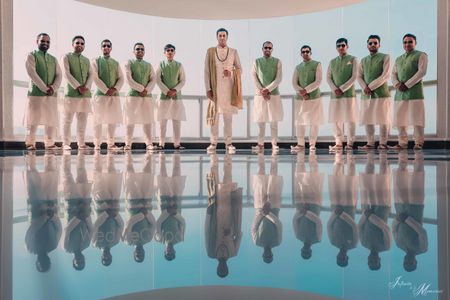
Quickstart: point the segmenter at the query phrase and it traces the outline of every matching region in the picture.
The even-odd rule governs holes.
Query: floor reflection
[[[50,153],[26,154],[23,161],[18,156],[1,158],[5,167],[7,161],[12,167],[2,171],[13,178],[13,186],[2,186],[3,190],[13,189],[12,199],[2,199],[12,203],[13,223],[9,225],[14,232],[12,250],[13,271],[30,279],[41,273],[72,272],[64,266],[70,264],[73,272],[86,273],[89,280],[94,280],[103,267],[129,268],[131,277],[148,272],[151,265],[153,285],[145,285],[145,289],[191,285],[228,284],[278,287],[321,293],[325,295],[347,298],[342,293],[345,282],[336,283],[338,288],[320,289],[314,282],[330,279],[331,274],[340,277],[338,270],[350,269],[347,280],[358,282],[362,276],[372,276],[378,288],[406,299],[413,295],[409,291],[389,288],[388,283],[393,279],[410,273],[417,282],[426,281],[438,291],[439,264],[438,215],[439,199],[447,199],[448,195],[439,194],[438,184],[446,186],[445,177],[439,177],[439,168],[449,169],[448,161],[426,160],[423,152],[403,152],[398,153],[382,152],[356,153],[276,155],[215,155],[168,153],[82,153],[57,155]],[[158,286],[155,280],[171,275],[165,272],[188,265],[193,258],[195,267],[191,271],[192,277],[177,278],[163,286]],[[30,273],[27,255],[20,250],[24,243],[30,258],[34,257],[36,274]],[[296,280],[306,275],[314,271],[316,277],[308,283]],[[274,271],[272,279],[262,279],[256,273]],[[387,299],[374,292],[372,299]],[[353,296],[347,299],[357,299],[358,292],[354,287]],[[103,297],[116,295],[104,291],[99,296]],[[131,292],[137,288],[131,286],[121,290]],[[382,277],[373,277],[376,272],[381,272]],[[441,293],[434,293],[432,298],[437,299]],[[79,285],[85,279],[76,277]],[[26,290],[15,294],[26,295]],[[146,265],[143,270],[136,265]],[[19,286],[13,281],[14,290]],[[201,280],[194,279],[199,273]]]

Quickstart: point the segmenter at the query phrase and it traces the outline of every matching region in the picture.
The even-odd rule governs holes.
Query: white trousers
[[[375,142],[375,125],[365,125],[366,134],[367,138],[367,144],[373,146],[374,146]],[[381,124],[380,127],[380,133],[379,131],[380,139],[380,144],[382,144],[386,145],[387,143],[388,136],[389,132],[388,127],[387,125]]]
[[[278,137],[278,122],[270,122],[271,136],[271,141],[272,145],[277,145]],[[259,133],[258,134],[258,144],[260,145],[264,144],[265,132],[266,122],[258,122]]]
[[[114,140],[115,130],[117,125],[115,124],[106,124],[107,128],[107,143],[108,147],[110,147],[114,145]],[[99,146],[101,145],[102,133],[102,124],[96,124],[98,125],[94,125],[94,144],[95,146]]]
[[[415,144],[419,144],[423,145],[424,141],[424,127],[422,126],[413,126],[414,130],[413,133],[413,137]],[[398,141],[400,145],[406,147],[408,143],[408,139],[407,126],[398,126],[398,132],[399,130],[398,137]]]
[[[344,123],[339,122],[339,123],[334,122],[336,123],[333,123],[333,131],[335,140],[335,144],[342,145],[344,137]],[[352,146],[355,140],[355,122],[345,122],[347,129],[347,144]]]
[[[173,142],[175,147],[179,146],[181,141],[181,121],[179,120],[172,119],[173,133]],[[160,130],[159,141],[159,145],[164,146],[165,144],[166,138],[167,124],[168,120],[167,119],[163,119],[161,120],[160,121]]]
[[[54,136],[56,131],[56,127],[54,126],[46,126],[44,125],[45,132],[44,139],[44,143],[46,147],[54,145]],[[36,133],[38,126],[39,125],[28,125],[27,128],[27,132],[25,140],[26,145],[35,145],[36,139]]]
[[[88,113],[86,112],[64,112],[63,135],[63,144],[70,146],[71,140],[71,126],[74,115],[76,115],[77,123],[77,140],[78,146],[85,144],[85,135]]]
[[[318,125],[301,125],[297,124],[296,126],[297,142],[298,145],[305,146],[305,137],[306,129],[308,126],[310,127],[309,142],[310,147],[315,146],[317,139],[318,135],[319,127]]]
[[[218,143],[219,125],[219,115],[223,115],[224,129],[223,133],[225,142],[226,146],[227,145],[232,143],[232,115],[231,113],[227,114],[216,114],[215,124],[211,127],[211,135],[210,140],[212,144],[216,144]]]
[[[142,124],[143,128],[144,135],[145,139],[145,142],[147,146],[152,144],[152,124]],[[135,125],[136,124],[130,124],[126,126],[126,138],[125,143],[127,146],[131,146],[132,142]]]

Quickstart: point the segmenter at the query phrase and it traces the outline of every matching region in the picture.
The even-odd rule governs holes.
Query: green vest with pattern
[[[114,87],[119,79],[119,63],[115,60],[109,57],[108,58],[101,56],[96,59],[98,70],[98,76],[104,83],[108,88]],[[106,95],[99,89],[96,90],[96,95],[102,96]],[[118,91],[113,95],[118,97]]]
[[[275,79],[277,75],[277,67],[279,60],[279,59],[272,57],[267,58],[263,57],[259,57],[261,58],[256,59],[256,70],[257,76],[259,81],[263,87],[266,87],[272,83]],[[279,91],[277,86],[271,93],[273,95],[279,95]]]
[[[79,82],[81,86],[85,86],[88,79],[91,74],[89,73],[90,67],[90,62],[86,57],[82,55],[78,55],[74,53],[70,53],[66,55],[68,59],[70,71],[70,74]],[[85,95],[80,94],[78,90],[77,90],[69,84],[67,84],[67,90],[65,96],[70,97],[78,98],[87,97],[91,97],[91,93],[90,89]]]
[[[380,77],[383,72],[383,68],[384,60],[387,55],[382,53],[375,53],[377,54],[367,56],[363,58],[361,62],[363,70],[363,78],[366,84],[368,85],[373,81],[379,77]],[[370,97],[362,93],[361,99],[365,100],[367,99],[385,98],[390,96],[388,85],[386,80],[381,86],[376,89],[372,91]]]
[[[319,63],[320,62],[312,60],[308,60],[310,61],[304,61],[301,63],[296,67],[296,71],[298,75],[298,84],[303,88],[307,87],[309,84],[313,83],[316,79],[316,73]],[[310,100],[319,98],[321,95],[320,89],[318,88],[309,93],[309,98]],[[297,93],[296,99],[303,99],[303,97]]]
[[[55,79],[56,75],[56,58],[49,54],[39,50],[34,50],[36,51],[31,52],[35,59],[35,68],[38,75],[41,79],[46,85],[52,85]],[[28,92],[28,96],[47,96],[47,94],[41,91],[32,81]],[[52,96],[57,97],[57,91],[56,91]]]
[[[134,81],[146,87],[147,85],[151,80],[151,64],[141,59],[133,59],[129,60],[131,72],[131,75]],[[139,97],[139,91],[134,90],[130,89],[128,93],[128,96]]]
[[[167,88],[171,89],[175,87],[179,84],[181,75],[180,72],[181,67],[181,63],[178,62],[174,60],[170,61],[166,60],[160,62],[161,80]],[[167,94],[161,93],[160,98],[162,100],[166,100],[171,99],[165,95]],[[180,100],[181,98],[181,91],[177,91],[177,95],[176,99]]]
[[[397,58],[395,64],[397,69],[398,75],[398,80],[404,83],[407,81],[417,73],[419,64],[419,58],[423,52],[414,50],[409,53],[405,53]],[[404,92],[399,91],[401,90],[396,90],[395,99],[397,101],[401,100],[424,99],[423,85],[422,80],[415,85],[410,88]]]
[[[330,61],[331,73],[331,77],[333,82],[335,86],[339,88],[343,84],[347,82],[353,75],[353,64],[355,61],[355,57],[350,55],[344,55],[343,57],[339,56]],[[344,92],[342,96],[338,97],[335,95],[334,91],[331,91],[331,99],[347,98],[351,98],[356,96],[355,88],[353,84],[348,90]]]

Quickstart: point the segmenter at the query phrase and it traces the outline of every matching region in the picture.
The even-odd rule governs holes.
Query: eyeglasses
[[[368,42],[369,47],[370,46],[374,45],[378,45],[378,42]]]
[[[408,41],[403,41],[403,44],[413,44],[413,41],[411,40],[406,40]]]
[[[135,51],[145,51],[145,49],[143,48],[135,48]]]
[[[102,48],[111,48],[111,45],[109,44],[106,44],[102,45]]]
[[[347,46],[346,44],[338,44],[337,43],[336,48],[343,48]]]
[[[82,42],[77,42],[74,44],[79,45],[84,45],[84,43]]]
[[[311,52],[309,50],[305,50],[300,52],[303,54],[308,54]]]
[[[173,52],[176,50],[172,49],[167,49],[164,51],[169,52]]]
[[[272,47],[264,47],[264,50],[272,50]]]

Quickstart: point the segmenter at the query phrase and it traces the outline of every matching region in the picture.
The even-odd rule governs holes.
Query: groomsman
[[[311,47],[305,44],[301,49],[301,55],[304,61],[295,67],[292,83],[297,95],[296,94],[295,109],[295,119],[297,139],[297,145],[290,148],[294,152],[302,151],[305,147],[305,135],[306,127],[310,125],[309,147],[310,151],[315,151],[319,125],[323,123],[323,111],[321,93],[319,87],[322,81],[322,67],[320,62],[312,60],[311,56],[312,52]]]
[[[114,144],[114,138],[116,126],[122,123],[122,113],[119,94],[119,91],[123,84],[124,80],[123,74],[117,61],[110,57],[110,53],[112,49],[112,42],[106,39],[101,42],[102,55],[92,61],[93,75],[93,79],[97,87],[96,93],[94,94],[93,101],[94,125],[94,150],[100,150],[102,134],[102,125],[107,124],[107,142],[108,150],[118,150],[122,149]]]
[[[57,91],[61,83],[62,76],[60,67],[56,58],[48,53],[50,46],[50,36],[46,33],[40,33],[37,37],[36,42],[39,49],[33,51],[28,54],[26,62],[26,70],[30,79],[27,102],[24,121],[27,129],[25,144],[27,150],[36,150],[35,139],[37,129],[39,125],[44,125],[45,131],[44,144],[45,142],[45,149],[60,149],[54,143],[54,137],[58,123],[57,96]]]
[[[276,153],[279,149],[277,144],[278,138],[278,122],[283,120],[283,109],[280,94],[278,88],[282,78],[282,65],[279,59],[272,56],[273,44],[269,41],[265,41],[262,47],[263,56],[257,59],[253,64],[252,75],[255,86],[255,93],[253,105],[253,119],[258,125],[258,144],[252,149],[259,152],[264,150],[264,145],[265,129],[266,123],[270,123],[271,133],[272,150]]]
[[[167,59],[165,61],[161,61],[157,70],[156,80],[161,92],[160,98],[158,102],[157,114],[157,118],[160,123],[160,133],[158,149],[162,150],[165,146],[166,129],[168,120],[172,120],[173,132],[173,142],[175,150],[181,150],[185,148],[181,146],[181,121],[186,121],[186,117],[185,108],[181,96],[181,90],[185,83],[185,74],[184,69],[181,63],[174,60],[175,52],[175,46],[171,44],[167,44],[164,48],[164,53]]]
[[[425,112],[424,103],[424,95],[422,78],[426,75],[428,60],[427,54],[421,51],[415,50],[416,44],[416,36],[408,33],[403,36],[403,47],[406,52],[396,59],[394,67],[392,71],[392,81],[396,91],[394,105],[394,125],[398,130],[398,144],[392,148],[397,149],[407,149],[408,137],[407,130],[408,126],[414,126],[414,149],[418,150],[422,149],[424,141]]]
[[[367,144],[359,148],[363,150],[367,150],[374,149],[375,145],[375,125],[380,125],[380,136],[379,149],[387,149],[387,141],[389,132],[391,111],[391,99],[389,89],[387,82],[389,77],[390,65],[390,59],[389,55],[378,52],[380,45],[380,37],[377,35],[370,35],[367,40],[367,48],[369,51],[369,55],[363,58],[359,67],[358,77],[358,81],[363,92],[361,97],[360,114],[360,123],[365,125],[367,140]]]
[[[131,150],[134,129],[136,124],[142,124],[145,137],[146,149],[149,150],[153,150],[152,139],[152,125],[154,122],[154,107],[151,93],[156,83],[156,78],[154,70],[151,64],[143,59],[145,54],[145,48],[144,44],[139,42],[134,45],[133,52],[135,56],[135,59],[131,59],[126,62],[124,68],[125,68],[126,78],[130,88],[125,101],[124,110],[124,123],[126,126],[126,137],[124,150]]]
[[[357,120],[357,108],[355,87],[354,84],[357,78],[358,62],[356,57],[352,56],[347,53],[349,47],[347,38],[339,38],[336,42],[336,48],[339,55],[330,61],[327,73],[327,81],[331,90],[331,98],[329,106],[329,122],[333,124],[333,129],[335,141],[335,145],[329,148],[332,152],[342,150],[344,133],[344,123],[348,126],[346,150],[352,150],[355,139],[355,124]]]
[[[72,40],[73,52],[66,54],[63,58],[63,62],[64,74],[67,81],[67,86],[64,101],[64,113],[63,136],[63,150],[71,150],[71,126],[74,115],[76,115],[77,121],[77,139],[78,149],[90,149],[85,143],[85,134],[88,115],[91,111],[91,92],[90,90],[93,79],[92,72],[89,59],[82,55],[85,48],[85,39],[81,36],[75,36]]]

